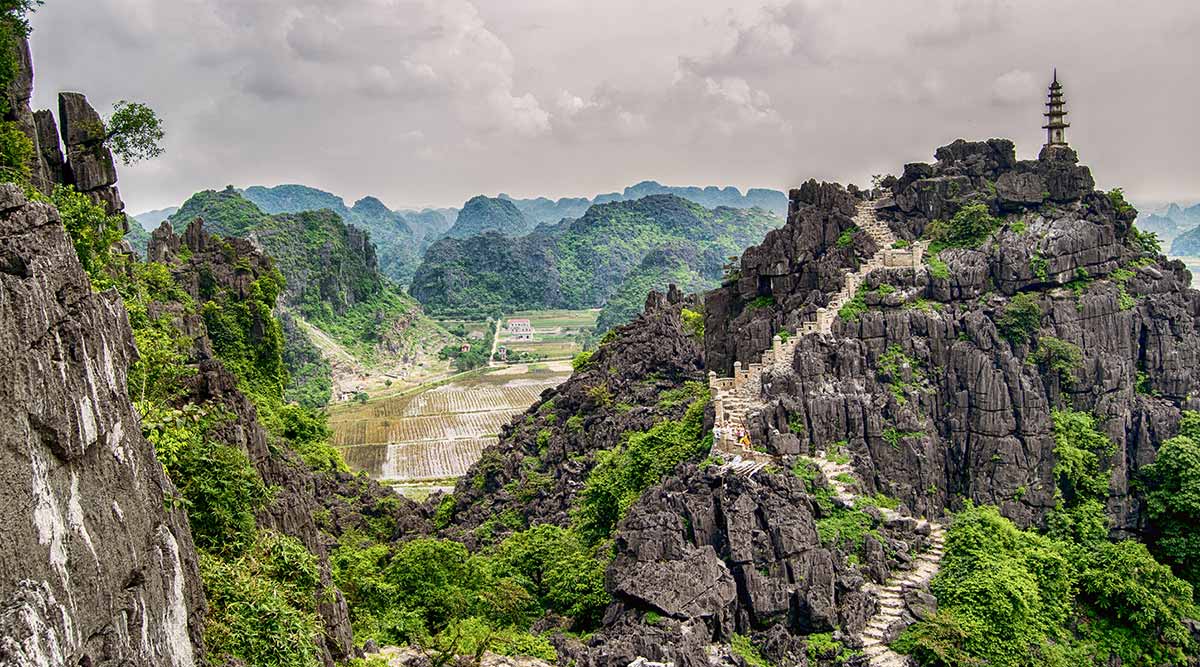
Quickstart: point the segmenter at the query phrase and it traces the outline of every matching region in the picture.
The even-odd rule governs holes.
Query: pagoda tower
[[[1062,86],[1057,80],[1057,73],[1055,68],[1052,82],[1049,87],[1047,110],[1044,115],[1048,123],[1042,127],[1047,131],[1047,146],[1066,146],[1065,129],[1070,126],[1066,121],[1067,114],[1063,97]]]

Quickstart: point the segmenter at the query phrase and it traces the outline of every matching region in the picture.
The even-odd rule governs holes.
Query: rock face
[[[0,363],[7,380],[0,384],[0,482],[6,501],[0,509],[0,565],[0,665],[169,665],[185,667],[201,663],[204,606],[192,537],[182,511],[165,509],[175,492],[145,438],[127,394],[126,371],[135,351],[126,313],[116,293],[94,294],[54,208],[26,201],[17,187],[0,186]]]
[[[993,139],[985,142],[958,141],[938,150],[936,164],[906,164],[902,178],[886,180],[878,212],[899,239],[916,240],[933,219],[947,219],[968,202],[983,202],[1007,223],[978,248],[943,250],[944,274],[926,267],[874,271],[860,292],[867,310],[855,319],[838,319],[830,337],[807,336],[799,342],[791,367],[768,372],[761,392],[767,407],[750,426],[754,439],[778,454],[807,453],[834,441],[846,440],[859,474],[876,490],[904,501],[915,512],[935,515],[965,499],[996,505],[1022,525],[1040,523],[1055,503],[1051,409],[1066,407],[1096,413],[1117,445],[1108,510],[1118,535],[1136,534],[1143,522],[1130,488],[1136,469],[1154,459],[1154,444],[1174,434],[1181,409],[1197,407],[1200,295],[1188,288],[1190,276],[1182,264],[1144,253],[1130,233],[1135,211],[1118,209],[1106,194],[1093,191],[1093,178],[1068,147],[1047,148],[1037,161],[1017,161],[1010,141]],[[828,239],[858,193],[835,186],[808,184],[794,195],[789,225],[745,253],[738,282],[708,295],[707,362],[718,372],[734,359],[751,360],[797,311],[796,284],[822,284],[812,264],[793,264],[783,239]],[[1034,298],[1043,316],[1028,341],[1009,342],[1000,329],[1004,311],[1017,293]],[[1079,347],[1082,361],[1064,374],[1053,372],[1038,351],[1041,341],[1053,338]],[[772,297],[774,305],[745,314],[747,299],[753,295]],[[738,313],[727,328],[720,327],[721,313]]]

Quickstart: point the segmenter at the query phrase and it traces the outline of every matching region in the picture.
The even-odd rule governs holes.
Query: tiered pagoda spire
[[[1052,82],[1049,87],[1047,110],[1044,115],[1048,123],[1042,127],[1047,130],[1047,146],[1053,146],[1057,145],[1066,146],[1065,129],[1070,126],[1066,121],[1067,113],[1063,96],[1062,86],[1057,79],[1057,73],[1055,68]]]

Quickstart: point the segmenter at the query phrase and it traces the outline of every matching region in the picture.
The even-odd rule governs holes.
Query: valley
[[[502,325],[491,347],[492,362],[485,366],[460,373],[449,360],[428,356],[415,366],[385,371],[363,368],[334,341],[311,325],[308,330],[333,368],[335,401],[328,410],[334,445],[340,450],[348,466],[413,497],[422,498],[434,490],[447,490],[479,457],[484,447],[497,441],[501,428],[537,401],[542,391],[559,386],[571,373],[570,361],[591,342],[599,310],[517,311],[498,318]],[[467,341],[482,341],[488,334],[490,320],[437,320],[437,325]],[[530,333],[511,334],[503,322],[529,321]]]
[[[570,363],[561,361],[489,367],[466,373],[411,391],[374,398],[364,403],[352,402],[331,407],[329,425],[333,432],[333,443],[352,470],[361,471],[407,495],[421,499],[433,490],[449,490],[479,457],[485,447],[496,442],[502,428],[536,402],[543,391],[556,387],[571,374]]]

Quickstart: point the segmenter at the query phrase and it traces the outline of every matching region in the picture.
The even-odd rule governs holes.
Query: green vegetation
[[[840,233],[836,241],[836,246],[840,248],[848,248],[852,246],[854,241],[855,236],[859,231],[857,227],[852,226]]]
[[[1136,215],[1137,212],[1135,208],[1125,200],[1122,188],[1114,188],[1107,193],[1108,199],[1114,207],[1118,215]]]
[[[1195,528],[1200,522],[1200,413],[1189,411],[1183,414],[1180,425],[1180,435],[1168,440],[1159,448],[1154,463],[1144,470],[1147,486],[1146,501],[1154,532],[1151,541],[1154,552],[1194,585],[1200,585],[1200,535]]]
[[[1058,376],[1061,385],[1068,387],[1074,385],[1074,373],[1082,364],[1083,357],[1080,348],[1072,343],[1048,336],[1039,337],[1033,358],[1043,371],[1054,373]]]
[[[1153,560],[1143,545],[1130,541],[1113,544],[1103,540],[1092,543],[1059,540],[1016,528],[994,508],[969,506],[954,517],[940,571],[931,586],[939,601],[939,614],[908,629],[892,648],[909,653],[923,666],[992,665],[999,667],[1031,667],[1045,665],[1083,666],[1108,663],[1110,655],[1132,665],[1184,665],[1183,652],[1190,650],[1190,639],[1181,619],[1195,613],[1191,600],[1192,588]]]
[[[749,302],[746,307],[749,310],[755,310],[759,309],[772,308],[776,304],[774,297],[769,295],[761,295]]]
[[[115,260],[111,246],[121,239],[123,222],[122,215],[111,216],[102,208],[96,205],[85,195],[76,191],[72,186],[55,185],[51,201],[59,211],[67,232],[72,241],[81,264],[97,289],[103,289],[114,285],[116,277],[106,270]]]
[[[681,421],[662,421],[647,431],[629,433],[617,448],[596,453],[597,463],[589,474],[584,487],[578,495],[574,518],[581,536],[587,544],[594,545],[607,538],[620,520],[645,489],[657,482],[683,461],[700,461],[711,447],[711,434],[703,430],[703,415],[709,400],[708,389],[697,383],[694,388],[695,394]]]
[[[0,89],[7,91],[19,74],[19,41],[31,34],[28,14],[42,4],[40,0],[0,0]],[[33,143],[16,121],[0,121],[0,181],[27,185],[30,174],[29,164],[34,155]],[[10,113],[8,94],[0,97],[0,112]]]
[[[918,361],[908,356],[898,344],[892,344],[879,358],[877,364],[877,373],[881,381],[885,382],[897,402],[902,405],[906,404],[909,399],[926,387],[926,376]]]
[[[831,660],[839,664],[847,661],[858,652],[847,648],[840,642],[833,639],[832,633],[813,633],[807,637],[807,643],[806,652],[810,661],[825,660]]]
[[[267,215],[231,186],[221,191],[205,191],[194,194],[168,221],[179,232],[197,217],[203,218],[208,232],[245,238],[253,235],[285,279],[281,286],[282,303],[298,312],[306,321],[329,334],[351,354],[369,366],[379,362],[382,349],[396,355],[411,354],[415,349],[447,338],[446,334],[421,314],[417,303],[378,273],[368,235],[351,229],[331,210]],[[485,364],[490,347],[481,354]],[[406,322],[407,326],[397,327],[396,322]]]
[[[1003,309],[996,321],[996,325],[1002,338],[1014,344],[1021,344],[1027,342],[1032,334],[1038,330],[1041,324],[1042,312],[1036,295],[1029,293],[1019,293],[1013,297]]]
[[[294,539],[258,528],[255,518],[272,496],[246,452],[222,438],[232,415],[220,400],[198,402],[187,394],[186,380],[195,373],[191,357],[194,342],[176,327],[177,314],[152,315],[154,302],[169,304],[181,314],[202,316],[214,351],[252,403],[269,434],[271,447],[289,449],[317,471],[344,468],[339,456],[329,445],[324,415],[283,401],[287,375],[283,365],[281,326],[272,313],[282,280],[272,269],[253,276],[241,297],[213,280],[201,280],[199,301],[181,287],[172,272],[203,274],[204,266],[194,266],[192,257],[173,265],[127,261],[103,246],[114,222],[101,208],[69,189],[55,191],[64,225],[94,286],[115,287],[124,301],[139,354],[128,373],[128,392],[141,417],[142,429],[179,493],[169,501],[184,506],[200,556],[202,579],[208,603],[205,639],[213,655],[253,664],[312,665],[317,654],[314,639],[320,630],[315,610],[320,591],[314,556]]]
[[[779,219],[763,211],[722,208],[710,210],[674,196],[652,196],[637,200],[593,205],[582,218],[565,220],[517,238],[493,235],[443,239],[431,245],[413,279],[411,292],[430,312],[467,314],[502,310],[596,307],[616,299],[601,317],[601,330],[623,323],[640,311],[648,289],[665,290],[669,281],[698,290],[719,285],[725,258],[760,240],[765,233],[781,223]]]
[[[704,339],[704,313],[691,310],[687,308],[683,308],[680,313],[683,324],[684,331],[697,340],[702,342]]]
[[[573,358],[571,364],[573,370],[577,372],[584,370],[589,367],[594,351],[582,351]]]
[[[1130,665],[1184,665],[1197,650],[1182,619],[1195,616],[1192,587],[1153,558],[1145,546],[1132,540],[1110,543],[1102,499],[1107,498],[1109,473],[1102,464],[1116,449],[1089,414],[1066,410],[1053,412],[1058,505],[1051,517],[1048,535],[1018,530],[994,508],[969,506],[953,518],[941,570],[931,586],[939,602],[939,614],[910,628],[893,647],[910,654],[922,665],[995,665],[999,667],[1078,666],[1119,662]]]
[[[1048,281],[1048,264],[1045,258],[1040,253],[1034,255],[1030,260],[1030,267],[1033,274],[1039,281],[1044,282]]]
[[[317,611],[320,580],[316,559],[296,538],[265,530],[258,533],[252,548],[237,558],[225,561],[204,552],[200,556],[200,572],[209,608],[209,615],[205,630],[205,641],[212,657],[222,660],[238,659],[249,665],[269,665],[283,667],[308,667],[318,662],[315,640],[322,628]]]
[[[930,252],[927,256],[927,260],[930,270],[931,277],[941,280],[948,280],[950,276],[948,265],[939,257],[937,253]]]
[[[730,650],[737,656],[749,667],[771,667],[771,664],[762,655],[758,648],[754,646],[749,637],[740,634],[734,633],[730,640]]]
[[[1001,220],[992,216],[986,204],[976,203],[965,206],[958,210],[950,220],[934,220],[926,227],[925,236],[932,240],[928,251],[935,256],[944,248],[975,248],[988,239],[1001,224]]]
[[[866,288],[860,286],[854,296],[839,309],[837,314],[840,319],[851,321],[856,321],[869,309],[865,301]]]
[[[614,290],[604,300],[602,309],[596,324],[596,330],[603,332],[634,320],[642,311],[648,294],[652,291],[662,292],[673,283],[684,293],[703,292],[715,287],[721,273],[722,257],[717,252],[697,253],[695,248],[682,244],[674,244],[666,247],[652,250],[618,282]]]
[[[144,104],[122,100],[114,104],[113,112],[106,124],[106,131],[101,141],[110,149],[114,156],[127,165],[161,156],[163,152],[160,143],[165,135],[162,121],[152,109]]]

